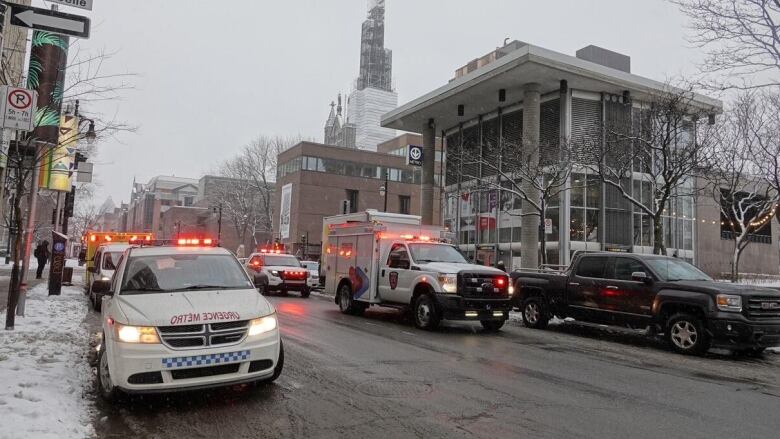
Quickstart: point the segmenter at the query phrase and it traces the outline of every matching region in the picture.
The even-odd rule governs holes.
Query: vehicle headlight
[[[509,287],[508,288],[508,294],[509,296],[513,296],[514,292],[514,286],[510,283]]]
[[[742,309],[742,297],[737,295],[718,294],[716,300],[717,305],[718,309],[723,311],[740,312]]]
[[[107,276],[101,276],[100,280],[103,281],[109,281],[111,278]]]
[[[152,327],[147,327],[124,325],[116,323],[116,331],[117,337],[121,342],[130,343],[152,344],[156,344],[160,343],[156,328]]]
[[[279,272],[276,270],[272,270],[271,269],[270,274],[275,277],[279,277]]]
[[[438,277],[438,281],[442,288],[443,292],[448,293],[457,293],[457,274],[440,274]]]
[[[248,333],[249,336],[254,336],[269,332],[277,328],[277,320],[275,314],[255,319],[250,322],[250,327]]]

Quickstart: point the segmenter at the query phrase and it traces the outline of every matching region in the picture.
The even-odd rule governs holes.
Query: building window
[[[184,199],[184,206],[192,206],[193,204],[194,197],[192,196],[185,196]]]
[[[410,214],[411,212],[411,198],[408,196],[400,195],[399,198],[399,213],[404,214]]]
[[[349,201],[349,205],[350,213],[355,213],[358,211],[358,207],[359,191],[355,190],[348,190],[346,191],[347,195],[347,200]]]

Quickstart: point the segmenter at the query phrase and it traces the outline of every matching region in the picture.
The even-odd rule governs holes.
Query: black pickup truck
[[[553,316],[597,323],[649,329],[649,333],[662,334],[676,352],[691,354],[702,354],[712,347],[726,348],[746,354],[760,355],[767,347],[780,346],[780,290],[716,282],[691,264],[676,258],[652,255],[603,253],[588,253],[577,256],[569,268],[563,272],[536,272],[516,271],[510,274],[515,293],[515,304],[522,312],[524,325],[531,328],[543,329]]]

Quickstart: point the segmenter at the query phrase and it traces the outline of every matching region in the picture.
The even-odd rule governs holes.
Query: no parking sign
[[[30,131],[34,130],[34,115],[36,110],[37,100],[37,91],[17,87],[3,86],[0,89],[0,96],[3,100],[0,104],[0,111],[2,111],[2,128],[15,130]]]

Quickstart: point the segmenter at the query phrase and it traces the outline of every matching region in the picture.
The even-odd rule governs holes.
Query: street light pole
[[[221,247],[221,239],[222,219],[222,210],[223,206],[222,203],[219,203],[218,208],[218,231],[217,242]]]
[[[384,203],[383,212],[387,212],[387,198],[389,189],[388,184],[388,178],[389,174],[387,169],[385,169],[384,174],[384,185],[380,187],[379,191],[381,196],[384,198]]]

